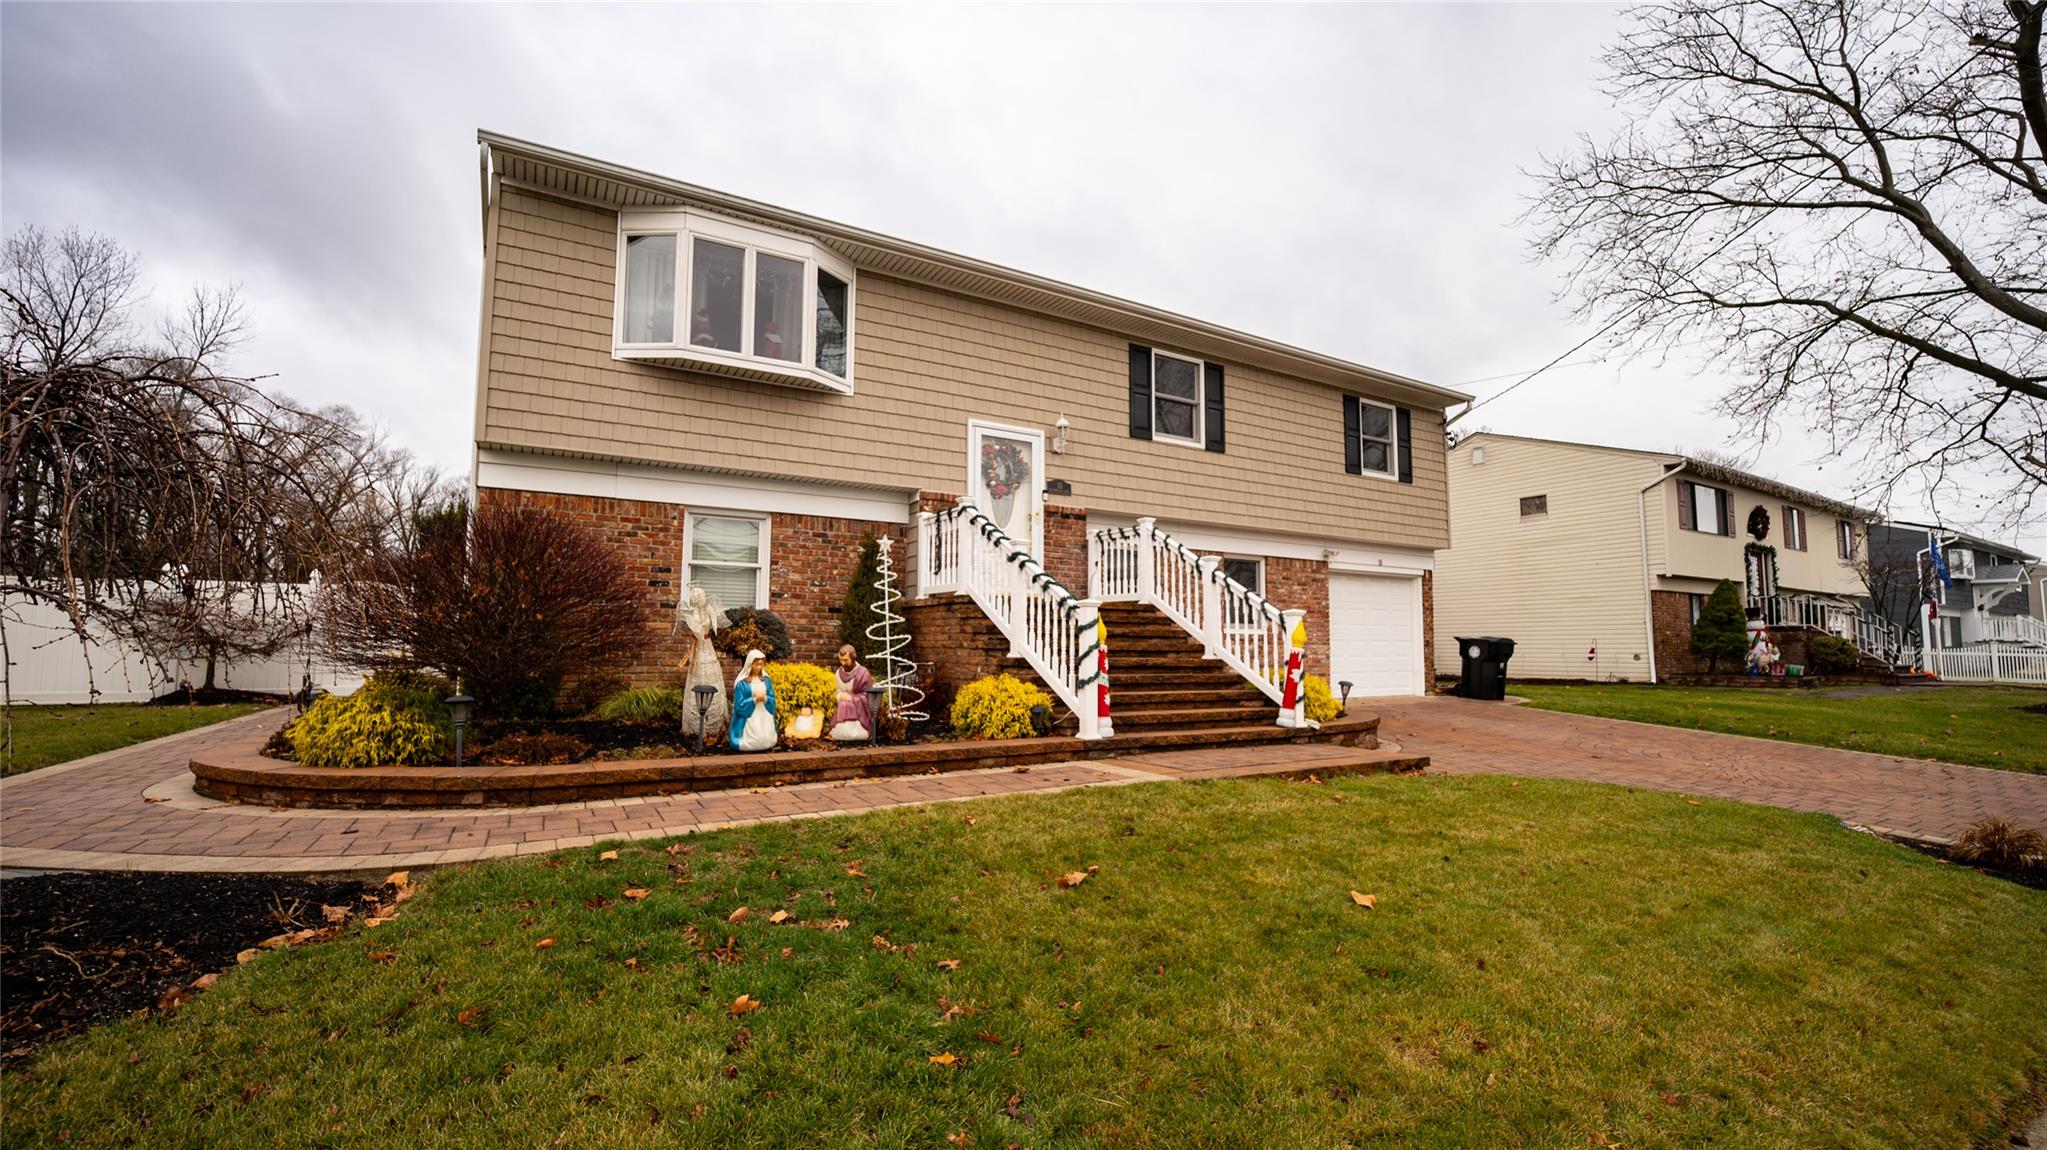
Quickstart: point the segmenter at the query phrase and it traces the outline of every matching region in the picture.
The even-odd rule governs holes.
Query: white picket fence
[[[1934,672],[1943,680],[1953,682],[2033,684],[2047,685],[2047,651],[2002,648],[1996,644],[1963,648],[1934,650],[1931,654]]]
[[[9,656],[6,669],[8,694],[14,703],[45,704],[147,701],[188,680],[196,685],[204,679],[204,664],[172,664],[169,668],[97,628],[88,628],[88,642],[82,645],[67,616],[56,607],[15,597],[0,598]],[[216,687],[283,694],[300,690],[309,667],[305,640],[275,658],[221,664],[215,671]],[[315,652],[310,671],[314,686],[338,694],[351,692],[362,683],[359,674],[327,665]],[[306,585],[278,585],[265,593],[303,602],[309,592]]]

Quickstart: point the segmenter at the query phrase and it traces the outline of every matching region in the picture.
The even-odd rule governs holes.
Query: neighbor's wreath
[[[1001,499],[1010,495],[1029,479],[1030,469],[1021,444],[1014,441],[983,442],[981,446],[981,476],[985,489],[992,499]]]

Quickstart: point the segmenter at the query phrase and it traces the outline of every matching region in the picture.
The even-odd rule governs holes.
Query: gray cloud
[[[1537,365],[1587,334],[1552,302],[1555,270],[1529,265],[1516,219],[1529,186],[1520,172],[1582,131],[1609,131],[1614,113],[1592,89],[1593,57],[1615,28],[1616,9],[1590,6],[853,8],[49,6],[0,6],[0,224],[80,225],[115,235],[142,254],[162,300],[194,281],[241,280],[260,332],[237,363],[304,401],[351,403],[431,459],[467,466],[480,252],[474,130],[491,128],[1025,268],[1449,385]],[[1682,360],[1576,366],[1530,384],[1472,419],[1498,430],[1659,448],[1728,445],[1735,430],[1709,412],[1718,383]],[[1788,480],[1845,493],[1853,478],[1814,436],[1794,431],[1759,464]]]

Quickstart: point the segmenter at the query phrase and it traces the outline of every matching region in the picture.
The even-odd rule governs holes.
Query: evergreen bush
[[[1740,667],[1747,651],[1746,616],[1737,587],[1731,580],[1722,580],[1707,598],[1692,629],[1691,651],[1709,661],[1709,673],[1718,673],[1718,664],[1723,658]]]
[[[868,638],[867,627],[879,619],[874,610],[882,596],[875,585],[880,577],[880,552],[878,540],[871,533],[863,536],[858,560],[840,607],[836,643],[854,647],[862,664],[874,671],[881,649],[880,641]]]
[[[1024,738],[1032,736],[1031,710],[1034,705],[1052,706],[1052,697],[1043,690],[1011,675],[1002,674],[978,679],[959,689],[950,711],[950,721],[956,733],[965,738],[978,739]]]
[[[760,649],[769,662],[788,659],[793,649],[785,622],[772,610],[749,607],[736,607],[727,610],[728,625],[714,635],[714,645],[718,651],[735,660],[743,660],[747,650]]]
[[[424,765],[442,760],[451,747],[451,728],[443,700],[452,690],[450,683],[438,677],[413,671],[372,676],[352,695],[322,697],[286,729],[294,759],[304,765],[353,768],[392,765]]]
[[[1852,642],[1833,635],[1813,635],[1808,644],[1808,660],[1811,673],[1827,675],[1852,673],[1859,669],[1861,661],[1861,652]]]

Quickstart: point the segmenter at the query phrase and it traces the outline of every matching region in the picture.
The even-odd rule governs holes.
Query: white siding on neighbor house
[[[1516,640],[1516,650],[1509,667],[1510,678],[1613,678],[1647,680],[1648,663],[1638,491],[1664,471],[1659,457],[1630,451],[1481,435],[1460,442],[1449,454],[1448,477],[1452,546],[1437,553],[1434,589],[1437,672],[1455,675],[1460,667],[1457,635],[1500,635]],[[1653,490],[1648,518],[1651,568],[1661,567],[1666,543]],[[1522,516],[1522,499],[1544,496],[1546,513]],[[1484,463],[1471,462],[1477,448],[1484,450]]]

